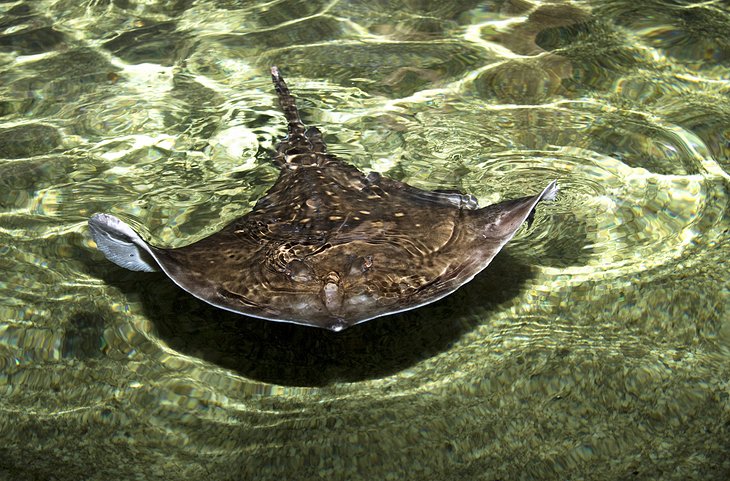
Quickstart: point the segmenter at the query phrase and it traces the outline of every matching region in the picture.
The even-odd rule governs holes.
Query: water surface
[[[67,480],[415,479],[419,480],[608,479],[724,479],[730,476],[730,234],[730,9],[724,1],[625,0],[536,3],[524,1],[417,1],[51,0],[0,1],[0,474],[4,479]],[[374,170],[421,188],[457,189],[474,194],[482,205],[539,191],[553,177],[562,184],[558,202],[541,205],[531,229],[523,229],[485,272],[446,300],[405,314],[374,320],[340,333],[250,319],[222,312],[189,297],[161,275],[128,272],[106,261],[91,241],[85,222],[95,212],[109,212],[131,223],[156,245],[181,246],[208,235],[249,210],[278,176],[268,152],[286,130],[267,72],[274,63],[283,70],[308,122],[324,130],[330,150],[364,171]]]

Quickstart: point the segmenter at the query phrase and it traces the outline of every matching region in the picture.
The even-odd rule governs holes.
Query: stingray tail
[[[128,225],[112,215],[106,214],[95,214],[89,219],[88,224],[93,238],[99,250],[111,261],[120,266],[130,270],[152,272],[159,270],[158,264],[155,260],[150,246]]]
[[[271,66],[271,75],[273,83],[279,99],[280,105],[288,122],[288,132],[290,137],[297,134],[304,134],[305,127],[301,120],[295,100],[291,94],[277,66]]]

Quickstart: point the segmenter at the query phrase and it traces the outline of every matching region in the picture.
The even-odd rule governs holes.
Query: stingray
[[[278,143],[272,161],[281,169],[278,179],[252,210],[206,238],[180,248],[155,247],[141,238],[131,227],[110,214],[95,214],[89,221],[90,232],[99,249],[111,262],[134,271],[162,271],[181,289],[214,306],[251,317],[312,326],[338,331],[371,319],[417,308],[448,296],[484,269],[525,221],[531,221],[537,203],[554,199],[558,188],[554,180],[538,194],[479,208],[475,197],[454,191],[427,191],[373,172],[366,175],[328,152],[320,129],[303,125],[295,101],[277,67],[271,67],[272,80],[288,125],[288,135]]]

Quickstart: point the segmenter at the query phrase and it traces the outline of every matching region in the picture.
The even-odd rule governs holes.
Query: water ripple
[[[20,478],[204,479],[280,479],[294,473],[302,479],[469,478],[480,477],[566,479],[584,472],[597,479],[653,478],[719,479],[728,472],[726,406],[730,335],[727,269],[730,153],[727,12],[722,1],[689,2],[617,0],[584,3],[292,0],[245,2],[233,0],[34,2],[19,0],[0,7],[0,419],[5,444],[1,472]],[[183,245],[213,232],[249,209],[278,176],[267,154],[286,129],[266,72],[272,63],[279,63],[300,103],[305,121],[322,128],[331,151],[365,171],[373,169],[422,188],[457,189],[474,194],[482,205],[538,192],[554,178],[561,184],[557,202],[539,204],[532,226],[524,227],[482,275],[441,302],[398,316],[373,321],[338,334],[229,315],[199,302],[154,274],[142,275],[115,268],[95,249],[84,224],[94,211],[117,213],[157,244]]]

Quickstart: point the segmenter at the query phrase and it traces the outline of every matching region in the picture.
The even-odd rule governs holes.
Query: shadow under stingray
[[[119,269],[104,275],[105,281],[123,291],[140,293],[146,316],[155,324],[157,336],[174,350],[215,364],[257,381],[292,386],[322,386],[336,381],[353,382],[390,375],[446,350],[463,334],[475,328],[480,322],[478,314],[492,309],[518,294],[524,282],[532,276],[532,269],[513,258],[505,250],[494,259],[491,265],[467,284],[448,297],[429,305],[399,314],[377,318],[338,332],[286,323],[268,321],[232,313],[211,306],[187,294],[161,274],[130,273]]]

